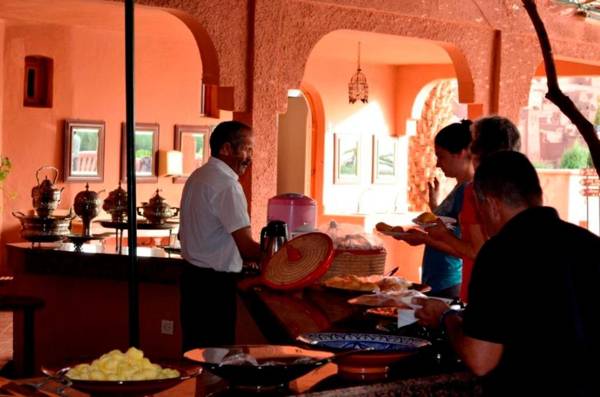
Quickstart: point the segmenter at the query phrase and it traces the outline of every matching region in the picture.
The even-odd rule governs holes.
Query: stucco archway
[[[338,30],[347,30],[382,33],[391,35],[429,40],[444,48],[456,69],[460,88],[460,99],[462,103],[478,102],[487,105],[488,101],[490,59],[483,59],[482,52],[488,54],[492,52],[493,31],[485,26],[470,26],[449,21],[434,21],[429,19],[388,13],[367,13],[363,10],[350,8],[338,8],[335,13],[325,11],[327,6],[323,4],[291,2],[284,5],[282,18],[291,22],[283,23],[281,29],[278,33],[281,51],[277,66],[279,78],[278,103],[278,111],[284,110],[286,89],[298,86],[302,78],[307,61],[315,45],[327,35]],[[314,15],[312,19],[299,19],[297,15]],[[472,36],[477,36],[480,40],[474,41]],[[490,44],[486,47],[486,35]]]

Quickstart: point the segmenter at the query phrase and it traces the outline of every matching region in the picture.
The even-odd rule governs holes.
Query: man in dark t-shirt
[[[474,185],[486,230],[492,237],[481,249],[476,259],[469,291],[470,302],[464,312],[451,311],[443,302],[431,300],[416,300],[424,307],[415,313],[424,325],[444,327],[452,344],[465,364],[477,374],[484,376],[484,394],[502,396],[532,395],[599,396],[600,392],[600,296],[597,291],[600,280],[600,238],[586,230],[561,220],[554,209],[542,206],[542,193],[536,171],[524,155],[515,152],[500,152],[483,161],[475,175]]]

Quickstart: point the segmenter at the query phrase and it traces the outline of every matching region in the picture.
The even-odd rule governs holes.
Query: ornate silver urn
[[[139,215],[143,215],[150,224],[164,224],[168,218],[178,215],[180,208],[172,207],[166,202],[164,198],[159,195],[159,189],[157,189],[155,195],[147,202],[141,202],[142,206],[136,208]]]
[[[127,192],[121,186],[120,181],[119,183],[118,188],[110,192],[109,193],[107,198],[103,201],[102,209],[109,213],[113,222],[125,222],[127,218]]]
[[[100,204],[99,194],[103,191],[97,192],[89,190],[89,186],[86,182],[86,190],[78,193],[77,194],[74,199],[74,209],[76,214],[81,217],[83,224],[83,236],[91,236],[91,229],[90,227],[92,219],[99,215],[101,202]]]

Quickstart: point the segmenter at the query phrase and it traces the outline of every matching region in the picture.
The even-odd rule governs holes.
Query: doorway
[[[311,196],[311,181],[312,133],[311,110],[309,104],[302,91],[298,89],[288,90],[288,108],[286,113],[279,116],[278,131],[277,186],[277,194],[290,193],[297,193]]]

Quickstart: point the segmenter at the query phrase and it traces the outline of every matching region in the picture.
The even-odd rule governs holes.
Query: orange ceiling
[[[443,48],[431,41],[427,40],[376,33],[345,30],[339,30],[324,36],[316,45],[311,55],[316,57],[349,61],[356,61],[358,41],[361,41],[361,63],[398,65],[403,64],[451,64],[451,59]]]
[[[376,33],[341,30],[330,33],[317,43],[311,56],[333,59],[355,61],[357,53],[357,43],[361,40],[361,59],[363,63],[380,64],[450,64],[451,60],[443,49],[430,41]],[[0,0],[0,18],[11,22],[44,23],[95,28],[117,31],[124,31],[123,3],[97,0]],[[136,34],[147,36],[164,36],[166,26],[176,23],[176,18],[159,9],[154,9],[150,7],[136,6]]]

